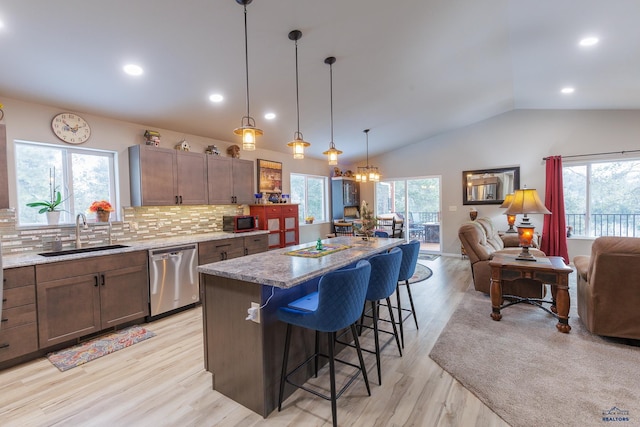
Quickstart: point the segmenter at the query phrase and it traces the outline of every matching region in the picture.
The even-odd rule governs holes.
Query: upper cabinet
[[[208,182],[208,199],[210,204],[251,204],[254,198],[253,193],[253,183],[254,169],[252,161],[228,157],[223,157],[212,155],[207,156]]]
[[[136,145],[129,148],[130,181],[131,189],[131,206],[172,205],[208,204],[207,177],[207,155],[203,153],[195,153],[170,149],[166,149],[145,145]]]
[[[345,177],[332,177],[332,212],[333,220],[339,220],[347,218],[354,218],[358,216],[360,200],[359,189],[359,183],[354,180],[356,179]]]
[[[0,209],[9,208],[9,199],[7,165],[6,138],[6,128],[4,124],[0,124]]]

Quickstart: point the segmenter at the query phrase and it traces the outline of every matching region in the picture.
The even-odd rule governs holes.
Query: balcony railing
[[[612,236],[635,237],[640,236],[640,214],[591,214],[589,220],[589,231],[587,234],[586,214],[566,214],[566,223],[567,227],[572,227],[571,235],[580,236],[590,236],[594,237],[605,236]]]

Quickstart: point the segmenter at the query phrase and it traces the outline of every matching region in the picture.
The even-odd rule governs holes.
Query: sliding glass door
[[[377,183],[375,196],[376,208],[376,215],[393,213],[404,219],[405,238],[410,239],[417,239],[421,241],[421,251],[430,252],[441,252],[440,237],[441,195],[441,177],[421,177],[384,181]]]

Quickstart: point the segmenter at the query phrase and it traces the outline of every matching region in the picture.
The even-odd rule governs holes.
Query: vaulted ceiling
[[[333,55],[337,60],[333,67],[333,139],[337,148],[345,152],[340,163],[361,160],[365,157],[365,128],[370,128],[368,155],[372,156],[516,109],[640,109],[640,24],[640,0],[391,0],[255,0],[247,6],[250,113],[264,133],[257,145],[285,153],[296,129],[295,48],[287,33],[297,28],[304,34],[298,42],[300,119],[300,131],[311,144],[307,156],[320,158],[330,143],[330,73],[323,59]],[[239,143],[233,132],[246,112],[244,17],[243,7],[234,0],[113,0],[107,1],[65,0],[27,0],[0,3],[0,97],[7,96],[131,122]],[[145,72],[137,78],[124,74],[121,67],[128,63],[139,64]],[[578,46],[579,39],[594,34],[601,41],[590,49]],[[212,104],[207,97],[215,92],[224,95],[224,101]],[[559,90],[567,85],[575,88],[574,94],[562,95]],[[273,121],[263,118],[268,111],[277,114]]]

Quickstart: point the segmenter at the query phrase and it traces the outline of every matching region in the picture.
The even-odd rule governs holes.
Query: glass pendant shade
[[[304,149],[312,144],[308,142],[304,141],[302,133],[300,131],[300,123],[299,100],[298,64],[297,42],[302,36],[302,32],[298,30],[294,30],[288,33],[288,38],[295,41],[295,58],[296,72],[295,70],[296,78],[296,98],[297,120],[297,130],[294,134],[294,139],[286,145],[293,148],[293,159],[304,159]]]
[[[369,128],[363,131],[366,135],[366,142],[367,152],[366,157],[367,165],[363,167],[361,166],[357,167],[357,172],[355,176],[357,182],[367,183],[367,181],[372,182],[379,182],[380,178],[380,174],[377,167],[368,165],[368,136]]]
[[[247,112],[246,116],[243,116],[241,122],[241,127],[235,129],[234,134],[242,136],[242,149],[248,151],[254,151],[256,148],[256,137],[263,135],[263,130],[256,128],[254,119],[250,116],[249,105],[250,107],[249,86],[248,45],[247,28],[247,7],[245,7],[253,1],[251,0],[236,0],[236,2],[244,7],[244,24],[245,46],[245,60],[246,82],[246,102]]]
[[[322,154],[327,156],[329,165],[334,166],[338,164],[338,155],[342,154],[343,152],[335,148],[335,145],[333,139],[333,104],[332,65],[335,63],[336,59],[335,57],[327,57],[324,61],[324,63],[329,65],[330,69],[330,106],[331,128],[331,135],[330,148]]]

